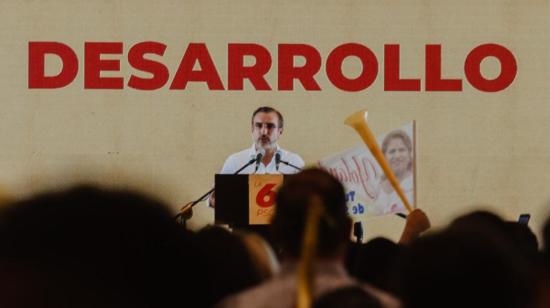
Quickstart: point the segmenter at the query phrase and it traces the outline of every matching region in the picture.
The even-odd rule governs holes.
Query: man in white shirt
[[[252,126],[252,133],[253,145],[249,148],[237,153],[230,155],[226,160],[219,174],[233,174],[246,164],[252,159],[256,158],[258,153],[264,153],[258,163],[251,164],[239,172],[239,174],[291,174],[296,173],[304,166],[304,162],[300,156],[294,153],[285,150],[279,147],[277,142],[283,131],[284,120],[280,112],[273,108],[269,107],[260,107],[254,111],[251,122]]]
[[[231,155],[226,160],[219,174],[234,174],[238,171],[238,174],[293,174],[298,172],[303,168],[305,164],[303,160],[299,155],[283,149],[278,146],[277,141],[283,132],[284,120],[282,114],[274,108],[265,106],[257,109],[252,113],[251,126],[253,145],[249,148]],[[211,194],[208,202],[211,207],[215,207],[215,195]],[[262,153],[260,161],[250,162],[258,157],[258,153]],[[247,167],[239,171],[243,166]]]

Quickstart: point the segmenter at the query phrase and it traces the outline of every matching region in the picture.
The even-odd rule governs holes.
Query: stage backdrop
[[[522,212],[532,213],[532,227],[538,232],[549,212],[550,156],[550,90],[550,0],[511,1],[263,1],[142,1],[26,1],[4,0],[0,2],[0,102],[0,187],[17,197],[48,188],[58,188],[79,181],[138,188],[155,194],[171,203],[174,211],[210,188],[227,155],[251,146],[250,117],[255,107],[270,105],[284,113],[285,127],[279,145],[301,155],[308,164],[358,144],[359,136],[342,122],[352,111],[369,109],[369,124],[376,136],[415,120],[417,129],[417,206],[427,212],[435,226],[441,226],[458,215],[475,208],[488,208],[513,221]],[[405,221],[393,215],[369,219],[365,230],[368,237],[383,235],[396,239]],[[212,213],[202,206],[196,210],[192,225],[196,227],[211,221]],[[239,81],[253,73],[256,79]],[[288,78],[302,73],[303,80]]]

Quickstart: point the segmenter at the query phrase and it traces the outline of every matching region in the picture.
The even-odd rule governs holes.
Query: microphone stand
[[[302,171],[302,168],[298,167],[295,165],[289,162],[284,160],[280,160],[280,162],[295,169],[299,171]]]
[[[186,204],[174,218],[177,221],[184,226],[186,226],[186,221],[192,217],[192,209],[195,205],[204,200],[211,194],[215,191],[215,187],[214,187],[197,199]],[[252,164],[261,160],[262,155],[260,152],[257,156],[253,158],[244,165],[234,173],[234,175],[238,174],[243,170]]]

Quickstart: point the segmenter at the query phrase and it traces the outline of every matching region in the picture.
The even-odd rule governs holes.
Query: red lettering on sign
[[[384,52],[384,91],[420,91],[420,79],[401,79],[400,74],[400,49],[399,45],[392,44],[390,45],[385,45]]]
[[[321,89],[313,76],[318,73],[321,67],[321,55],[314,47],[304,44],[280,44],[278,50],[279,50],[278,55],[278,90],[294,90],[293,83],[294,79],[298,79],[306,90],[320,91]],[[299,67],[294,66],[294,58],[297,56],[301,56],[305,58],[305,63],[303,66]]]
[[[244,79],[249,79],[256,90],[271,90],[271,88],[264,77],[270,70],[272,63],[270,52],[264,47],[258,44],[229,44],[228,49],[228,90],[243,90]],[[244,66],[244,56],[251,56],[255,58],[255,64],[250,66]]]
[[[56,42],[29,42],[28,49],[28,59],[29,63],[28,68],[28,87],[31,89],[44,89],[61,88],[71,83],[76,77],[78,70],[78,58],[74,51],[68,46],[64,44]],[[62,62],[62,68],[58,75],[54,76],[45,76],[45,58],[46,54],[50,54],[58,56]]]
[[[467,79],[473,87],[479,90],[487,92],[495,92],[500,91],[508,87],[514,81],[517,71],[517,63],[512,53],[506,48],[497,44],[484,44],[473,49],[468,55],[466,59],[464,68]],[[501,71],[499,76],[492,80],[485,79],[481,74],[480,63],[487,57],[492,57],[490,56],[497,58],[501,66]]]
[[[354,92],[363,90],[369,87],[376,79],[378,72],[378,63],[375,54],[367,47],[359,44],[351,43],[341,45],[336,48],[329,54],[326,65],[326,70],[327,76],[332,83],[334,85],[340,89],[346,91]],[[360,75],[354,79],[350,79],[345,76],[342,71],[342,65],[344,60],[350,56],[356,56],[362,63],[363,69]]]
[[[206,82],[209,89],[212,90],[224,90],[223,84],[212,59],[206,46],[204,43],[190,43],[181,61],[180,65],[169,89],[185,89],[188,82],[191,81]],[[193,69],[196,62],[198,62],[200,66],[200,70],[195,70]]]
[[[462,91],[462,79],[442,79],[441,56],[441,45],[426,45],[425,64],[425,72],[426,82],[425,87],[426,91]]]
[[[28,87],[42,89],[62,88],[74,81],[78,73],[79,59],[72,48],[60,42],[28,42]],[[346,43],[338,46],[329,53],[325,65],[326,77],[334,87],[344,91],[353,92],[365,90],[374,83],[378,75],[378,64],[377,57],[367,46],[355,43]],[[476,46],[466,57],[463,68],[466,79],[475,89],[486,92],[496,92],[506,89],[514,81],[518,69],[516,59],[510,50],[498,44],[489,43]],[[243,90],[246,78],[255,90],[272,90],[266,78],[272,68],[272,56],[269,49],[259,44],[249,43],[228,43],[227,48],[227,90]],[[323,62],[320,52],[313,46],[306,44],[278,44],[278,50],[276,76],[279,91],[294,91],[294,82],[298,80],[306,91],[321,91],[321,86],[315,77],[322,68]],[[101,77],[105,71],[117,72],[121,71],[121,58],[101,59],[105,55],[123,55],[123,42],[84,42],[84,89],[123,89],[125,78],[121,76]],[[170,90],[184,90],[189,82],[205,82],[209,90],[224,90],[224,84],[205,43],[189,43],[170,85]],[[145,58],[149,54],[163,57],[168,46],[158,42],[138,42],[128,50],[127,61],[131,68],[150,74],[148,78],[125,73],[129,78],[127,87],[140,90],[156,90],[165,86],[171,74],[169,68],[159,60]],[[462,78],[443,78],[442,44],[427,44],[425,48],[425,91],[463,91]],[[384,48],[383,79],[384,91],[421,91],[421,78],[401,78],[400,44],[386,44]],[[488,57],[495,57],[500,64],[500,73],[495,79],[487,79],[482,75],[481,62]],[[345,76],[342,65],[350,56],[360,60],[359,75],[354,77]],[[60,72],[54,76],[46,76],[45,64],[47,55],[60,58],[62,64]],[[293,61],[299,57],[304,59],[303,65],[297,67]],[[249,64],[246,60],[253,60]]]
[[[151,78],[143,78],[132,75],[127,83],[129,87],[141,90],[153,90],[158,89],[164,86],[168,80],[169,76],[168,69],[162,63],[144,58],[146,54],[155,54],[161,56],[163,56],[167,46],[157,42],[143,42],[135,45],[129,50],[128,57],[128,61],[131,66],[141,71],[147,72],[153,75]]]
[[[118,59],[101,59],[101,54],[122,54],[123,50],[123,44],[120,42],[85,42],[85,68],[84,85],[85,89],[122,89],[124,84],[123,77],[101,77],[101,71],[120,71],[120,63]]]
[[[272,189],[277,185],[275,184],[267,184],[261,189],[260,189],[256,197],[256,202],[259,206],[264,208],[273,206],[275,202],[275,197],[276,193]]]

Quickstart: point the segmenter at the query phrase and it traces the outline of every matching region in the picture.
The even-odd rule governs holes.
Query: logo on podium
[[[277,189],[281,186],[283,179],[283,175],[249,175],[249,225],[263,225],[270,224],[272,216],[274,215],[275,209],[275,198]]]

